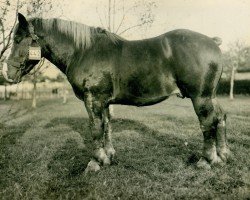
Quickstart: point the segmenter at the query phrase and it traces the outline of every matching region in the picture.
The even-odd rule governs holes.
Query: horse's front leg
[[[113,148],[112,141],[112,133],[110,121],[110,111],[108,106],[106,109],[105,107],[102,118],[103,119],[104,135],[104,148],[107,155],[111,162],[113,161],[115,153],[115,149]]]
[[[107,112],[103,105],[103,102],[94,97],[93,97],[91,93],[87,93],[89,94],[85,94],[84,102],[89,116],[89,122],[92,139],[92,145],[91,149],[92,153],[92,160],[89,162],[87,167],[85,171],[87,172],[90,171],[97,171],[99,170],[101,165],[110,165],[111,162],[110,157],[110,152],[108,151],[110,146],[108,141],[107,143],[105,138],[109,138],[109,120],[107,120],[106,113]]]

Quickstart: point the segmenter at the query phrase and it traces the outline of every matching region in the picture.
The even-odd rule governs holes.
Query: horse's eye
[[[15,37],[14,39],[15,43],[19,44],[21,42],[21,38],[19,37]]]

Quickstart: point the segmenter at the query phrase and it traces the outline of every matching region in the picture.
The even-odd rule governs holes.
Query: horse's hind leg
[[[222,163],[222,161],[226,161],[227,155],[229,151],[227,147],[226,134],[225,129],[226,123],[226,119],[225,115],[216,100],[216,99],[208,97],[199,97],[192,99],[195,111],[198,117],[200,122],[200,126],[204,136],[203,156],[197,164],[198,167],[210,168],[210,164]]]
[[[220,105],[218,104],[217,99],[213,99],[212,101],[216,111],[217,115],[218,122],[217,126],[216,137],[216,143],[217,153],[223,161],[226,161],[228,157],[230,157],[231,154],[229,149],[228,146],[226,134],[226,115]]]
[[[107,125],[108,127],[108,122],[105,118],[105,108],[103,107],[103,103],[97,99],[93,97],[91,93],[89,93],[85,95],[84,103],[85,102],[86,109],[88,113],[89,117],[90,128],[92,139],[92,144],[93,142],[91,149],[93,158],[88,164],[86,171],[96,171],[100,169],[100,165],[109,165],[110,163],[110,159],[107,154],[105,150],[104,139],[104,133],[108,130]]]

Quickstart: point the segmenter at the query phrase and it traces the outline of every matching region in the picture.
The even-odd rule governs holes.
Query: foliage
[[[247,63],[246,65],[247,57],[249,57],[249,53],[245,44],[245,43],[239,40],[236,40],[236,41],[230,44],[229,47],[229,51],[225,53],[224,52],[223,58],[224,72],[225,73],[228,80],[230,77],[230,91],[229,93],[230,99],[234,99],[234,88],[235,74],[240,67],[241,66],[245,66],[249,65]]]
[[[0,5],[0,45],[1,49],[0,54],[0,59],[3,59],[4,53],[10,48],[11,44],[11,35],[13,32],[15,25],[17,21],[17,17],[16,16],[18,11],[23,5],[23,3],[19,3],[19,0],[17,0],[14,4],[13,1],[5,0],[3,0]],[[12,15],[15,14],[11,17],[14,19],[14,22],[10,22],[9,20],[12,13]]]
[[[234,85],[234,94],[250,95],[250,80],[235,80]],[[219,84],[219,85],[218,89],[217,94],[221,95],[225,95],[229,94],[230,90],[230,81],[228,80],[221,80]]]
[[[243,52],[244,57],[243,60],[244,58],[243,62],[241,62],[238,69],[236,70],[239,72],[250,72],[250,47],[246,47],[242,50]]]
[[[239,40],[236,40],[236,41],[232,43],[229,45],[229,49],[228,51],[223,53],[223,59],[224,71],[225,73],[230,74],[233,66],[237,68],[242,68],[246,67],[250,68],[250,47],[246,46],[245,43]],[[227,75],[229,76],[231,75]]]
[[[52,0],[28,0],[27,9],[27,16],[30,17],[42,17],[43,14],[46,13],[50,12],[52,9]]]

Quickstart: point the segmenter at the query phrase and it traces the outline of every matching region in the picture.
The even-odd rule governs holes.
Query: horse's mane
[[[55,18],[51,19],[47,19],[35,18],[36,19],[31,19],[31,21],[40,22],[38,23],[42,25],[42,28],[49,32],[53,33],[60,33],[72,39],[77,47],[80,48],[86,49],[90,47],[92,45],[94,36],[98,34],[105,34],[114,44],[118,44],[120,41],[124,41],[125,39],[113,33],[112,33],[105,29],[101,28],[96,28],[88,26],[87,25],[76,22],[61,19]]]

